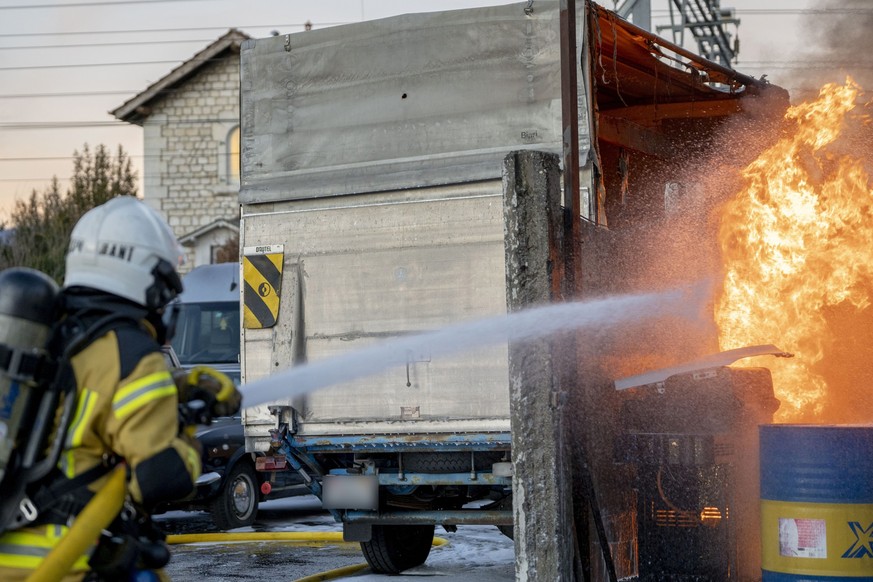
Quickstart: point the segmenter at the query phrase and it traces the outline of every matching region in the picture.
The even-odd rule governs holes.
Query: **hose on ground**
[[[167,536],[167,543],[174,544],[212,543],[229,542],[264,541],[289,541],[304,544],[344,543],[342,532],[228,532],[222,533],[178,534]],[[353,574],[368,567],[368,564],[356,564],[335,569],[304,577],[294,582],[321,582],[334,579]],[[449,544],[446,539],[434,536],[432,545],[437,547]]]

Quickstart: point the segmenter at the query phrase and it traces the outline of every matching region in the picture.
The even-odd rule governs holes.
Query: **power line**
[[[59,161],[70,160],[74,159],[73,156],[46,156],[44,157],[29,157],[7,158],[0,158],[0,162],[24,162],[47,161]],[[143,157],[142,155],[137,157]]]
[[[215,42],[214,38],[209,39],[190,39],[168,40],[136,41],[117,42],[95,43],[65,44],[43,45],[2,46],[0,46],[0,51],[13,50],[50,49],[88,48],[118,46],[154,45],[163,44],[207,43]]]
[[[192,2],[214,1],[212,0],[109,0],[104,2],[86,2],[64,3],[42,4],[29,4],[0,6],[0,10],[31,9],[63,8],[101,6],[141,4],[169,3]]]
[[[216,59],[159,61],[132,61],[108,63],[89,63],[34,65],[27,65],[8,67],[0,67],[0,71],[20,71],[38,69],[55,69],[101,67],[132,66],[153,65],[170,65],[191,62],[201,62],[206,63],[223,61],[222,57]],[[845,65],[846,61],[812,61],[804,60],[802,61],[739,61],[744,66],[753,66],[758,63],[774,64],[779,68],[779,63],[783,63],[783,68],[795,63],[800,67],[804,67],[809,65],[820,66],[824,66]]]
[[[123,122],[107,121],[105,122],[34,122],[0,123],[0,129],[59,129],[88,127],[129,126]],[[198,31],[222,29],[227,27],[199,27],[195,28],[162,29],[150,29],[119,31],[69,32],[49,33],[20,33],[0,34],[0,37],[25,37],[94,34],[126,34],[151,32]],[[837,13],[862,14],[873,14],[873,9],[760,9],[738,10],[737,14],[833,14]],[[795,68],[822,68],[842,65],[833,62],[785,61],[783,65],[773,61],[740,61],[741,66],[765,66],[769,68],[788,69]],[[181,61],[150,61],[123,63],[87,63],[75,65],[42,65],[30,67],[18,67],[0,68],[0,70],[11,70],[130,65],[169,64],[185,62]],[[138,90],[127,91],[73,92],[52,94],[42,93],[0,95],[0,99],[51,97],[66,97],[138,93]],[[134,0],[123,2],[118,1],[98,2],[79,2],[78,5],[102,5],[159,2],[167,2],[172,0]],[[10,8],[51,7],[58,6],[54,4],[1,6],[0,9]],[[247,28],[303,27],[301,23],[293,25],[253,25]],[[146,41],[142,43],[197,42],[198,41]],[[104,43],[110,45],[138,44],[134,42]],[[328,25],[348,24],[346,22],[324,23]],[[869,69],[871,65],[854,65]],[[86,44],[69,46],[90,46]],[[63,4],[62,6],[71,6],[74,4]],[[12,48],[31,48],[29,47],[8,47]],[[55,45],[59,47],[66,45]]]
[[[178,150],[176,151],[164,151],[154,154],[139,154],[135,155],[124,152],[127,158],[144,160],[145,159],[158,159],[189,156],[193,155],[200,156],[202,152],[191,150]],[[26,162],[68,161],[76,158],[72,155],[65,155],[63,156],[43,156],[35,157],[31,156],[15,157],[0,157],[0,163],[7,162],[13,163]]]
[[[138,61],[103,63],[56,64],[3,67],[0,67],[0,71],[29,70],[64,68],[62,69],[73,68],[102,67],[121,66],[156,65],[168,65],[184,63],[190,61],[178,60],[170,61]],[[222,59],[205,59],[197,62],[216,62]]]
[[[125,156],[132,159],[160,159],[166,157],[178,157],[192,155],[202,155],[202,153],[192,150],[180,150],[178,151],[166,151],[156,154],[141,154],[133,155],[125,152]],[[5,162],[34,162],[74,160],[76,156],[70,155],[63,156],[51,156],[29,157],[0,157],[0,163]]]
[[[134,94],[139,93],[141,89],[137,90],[116,90],[94,91],[71,92],[51,93],[40,93],[0,94],[0,99],[20,99],[43,98],[55,98],[60,97],[64,98],[71,97],[90,97],[102,95],[115,95]],[[161,94],[167,94],[177,92],[176,90],[161,91]]]
[[[0,123],[0,129],[13,130],[47,129],[52,130],[60,129],[81,128],[133,127],[129,123],[118,121],[71,121],[67,122],[18,122]]]
[[[744,62],[741,66],[745,67],[763,69],[765,68],[769,70],[775,69],[786,70],[802,69],[819,70],[862,70],[873,69],[873,63],[863,63],[839,62],[841,63],[795,61],[782,64],[769,63],[765,65],[750,65]]]
[[[215,39],[177,39],[175,40],[125,41],[101,43],[64,44],[0,47],[0,50],[50,49],[65,48],[85,48],[122,46],[199,43],[210,42]],[[41,33],[18,33],[0,34],[0,37],[15,37],[72,35],[151,33],[159,33],[226,29],[226,27],[198,27],[194,28],[158,29],[141,29],[137,30]],[[839,13],[858,14],[856,13],[873,14],[873,9],[836,8],[838,9],[749,9],[737,11],[741,13],[764,14],[828,14]],[[92,67],[134,65],[171,64],[186,61],[142,61],[140,62],[108,63],[94,63],[22,66],[16,67],[4,67],[0,70],[14,70],[83,67]],[[305,23],[278,25],[256,25],[236,28],[263,28],[304,27]],[[347,24],[347,22],[321,23],[321,26],[329,26]],[[132,3],[134,2],[109,2],[91,4]],[[171,0],[150,0],[166,2]],[[202,1],[200,0],[178,0],[182,1]],[[662,11],[654,10],[653,14]]]
[[[56,178],[61,182],[71,181],[71,178],[62,178],[55,176],[48,178],[0,178],[0,182],[43,182],[50,181]]]
[[[287,24],[260,24],[225,26],[137,29],[76,31],[9,33],[0,33],[0,38],[22,37],[67,36],[114,34],[164,33],[226,30],[230,28],[245,29],[264,29],[303,28],[307,22],[300,22]],[[785,15],[796,14],[825,15],[848,14],[873,14],[873,8],[840,8],[818,9],[814,8],[796,9],[769,9],[765,8],[757,9],[736,9],[736,16],[751,15]],[[358,21],[339,21],[335,22],[312,22],[313,26],[326,27],[348,24]],[[22,5],[18,6],[8,6],[0,8],[19,8],[56,7],[56,5]],[[652,16],[656,18],[666,18],[669,13],[667,10],[652,10]],[[102,3],[80,3],[80,5],[97,5],[128,4],[136,2],[106,2]],[[210,0],[136,0],[140,2],[203,1]],[[74,6],[72,3],[59,6]],[[2,47],[6,48],[25,48],[23,47]]]
[[[763,15],[782,15],[791,14],[814,15],[854,14],[873,14],[873,9],[869,8],[813,8],[779,9],[757,8],[750,9],[737,9],[735,13],[739,16],[746,14]]]
[[[302,28],[307,24],[304,22],[291,24],[281,24],[222,26],[202,27],[167,28],[136,29],[120,30],[76,31],[65,31],[41,33],[37,32],[21,33],[0,33],[0,38],[17,37],[30,37],[49,36],[53,37],[83,35],[92,36],[106,34],[121,34],[158,33],[195,32],[226,30],[230,28],[243,29],[270,29],[293,28]],[[344,21],[342,22],[313,22],[313,26],[324,27],[335,26],[352,23],[354,21]]]
[[[4,158],[0,157],[0,162],[31,162],[54,161],[59,161],[74,160],[75,156],[56,156],[34,157],[22,157]],[[126,157],[139,159],[150,158],[159,158],[162,154],[136,155],[132,155],[125,153]],[[178,153],[171,153],[168,155],[181,155]]]
[[[89,127],[136,127],[128,122],[110,120],[106,121],[99,120],[95,121],[81,120],[83,121],[45,121],[23,122],[0,122],[0,129],[11,130],[52,129],[63,129]],[[233,118],[205,118],[201,119],[189,119],[175,120],[173,124],[184,125],[194,125],[220,123],[237,122],[240,120]]]
[[[816,15],[857,14],[873,14],[873,8],[850,8],[743,8],[734,8],[734,14],[738,17],[750,15],[752,16],[761,15],[805,15],[809,14]],[[651,13],[653,17],[664,18],[670,15],[669,9],[653,9]]]
[[[741,60],[737,61],[737,67],[777,69],[808,68],[818,69],[827,68],[845,68],[866,69],[873,68],[873,62],[845,61],[787,60],[781,61],[773,60],[761,61]],[[149,65],[169,65],[182,63],[190,61],[173,60],[175,61],[152,61],[101,63],[59,64],[12,67],[0,67],[0,71],[7,71],[79,67],[99,67]],[[142,91],[137,89],[119,90],[41,93],[0,94],[0,99],[87,97],[90,96],[136,94]],[[167,89],[160,92],[161,96],[180,92],[183,90]],[[216,62],[222,59],[206,59],[201,62]]]

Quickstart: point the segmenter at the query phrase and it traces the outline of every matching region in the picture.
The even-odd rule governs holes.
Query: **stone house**
[[[238,240],[239,224],[238,192],[240,183],[239,166],[240,138],[239,115],[239,52],[241,43],[249,36],[231,28],[227,33],[110,113],[120,120],[141,126],[144,132],[143,199],[166,217],[175,234],[187,251],[188,259],[181,271],[186,272],[195,266],[217,262],[224,248]]]

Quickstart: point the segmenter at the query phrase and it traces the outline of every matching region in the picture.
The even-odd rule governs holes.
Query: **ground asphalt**
[[[514,580],[514,556],[511,540],[505,538],[494,526],[466,526],[453,533],[446,533],[437,528],[437,536],[447,541],[445,545],[435,546],[425,564],[396,576],[377,575],[367,568],[358,543],[305,543],[274,541],[221,542],[178,544],[172,546],[173,557],[166,570],[174,582],[212,582],[258,580],[284,581],[345,580],[356,582],[380,581],[384,582],[421,581],[421,577],[433,577],[445,581],[505,582]],[[313,496],[276,501],[262,505],[256,523],[250,528],[241,528],[232,532],[320,532],[341,530]],[[172,512],[156,517],[159,526],[173,538],[173,534],[219,533],[207,512]]]

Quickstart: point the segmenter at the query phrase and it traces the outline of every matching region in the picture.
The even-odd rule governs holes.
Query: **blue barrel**
[[[760,427],[760,479],[762,543],[762,582],[782,582],[873,581],[873,426],[795,425],[765,425]]]

